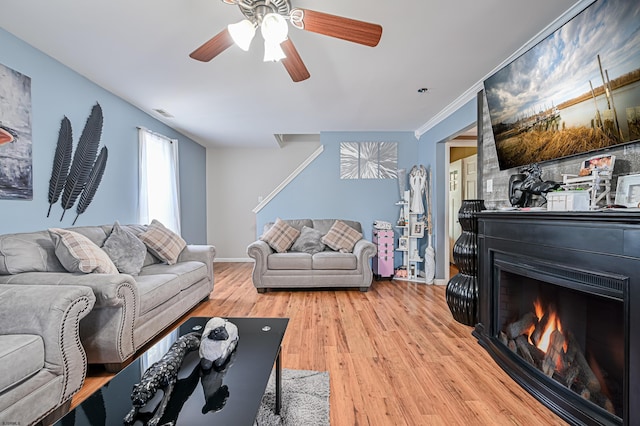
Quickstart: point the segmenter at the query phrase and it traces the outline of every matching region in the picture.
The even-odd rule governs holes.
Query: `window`
[[[144,224],[150,223],[152,219],[156,219],[168,228],[180,234],[179,184],[178,155],[178,142],[143,128],[139,128],[139,223]]]

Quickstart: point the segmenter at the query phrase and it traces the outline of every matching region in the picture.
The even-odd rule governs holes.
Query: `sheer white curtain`
[[[178,156],[178,142],[143,128],[139,128],[139,223],[144,224],[150,223],[152,219],[156,219],[168,228],[180,235],[179,183]]]

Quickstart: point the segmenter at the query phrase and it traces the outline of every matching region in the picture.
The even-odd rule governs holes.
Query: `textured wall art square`
[[[397,177],[397,142],[342,142],[340,146],[340,175],[341,179],[391,179]]]
[[[32,169],[31,93],[31,78],[0,64],[0,199],[33,200]]]

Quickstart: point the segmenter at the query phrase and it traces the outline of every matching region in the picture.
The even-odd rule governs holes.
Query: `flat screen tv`
[[[550,35],[484,81],[484,85],[500,169],[504,170],[533,163],[547,161],[599,150],[640,140],[640,0],[597,0]]]

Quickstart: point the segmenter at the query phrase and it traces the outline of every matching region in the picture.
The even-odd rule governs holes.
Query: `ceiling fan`
[[[281,61],[294,82],[306,80],[310,75],[288,34],[287,20],[296,28],[372,47],[378,45],[383,28],[379,25],[311,10],[291,7],[290,0],[221,0],[225,3],[238,6],[245,17],[242,21],[230,25],[191,53],[190,57],[199,61],[208,62],[234,44],[247,51],[255,34],[256,28],[260,27],[265,43],[265,61]]]

